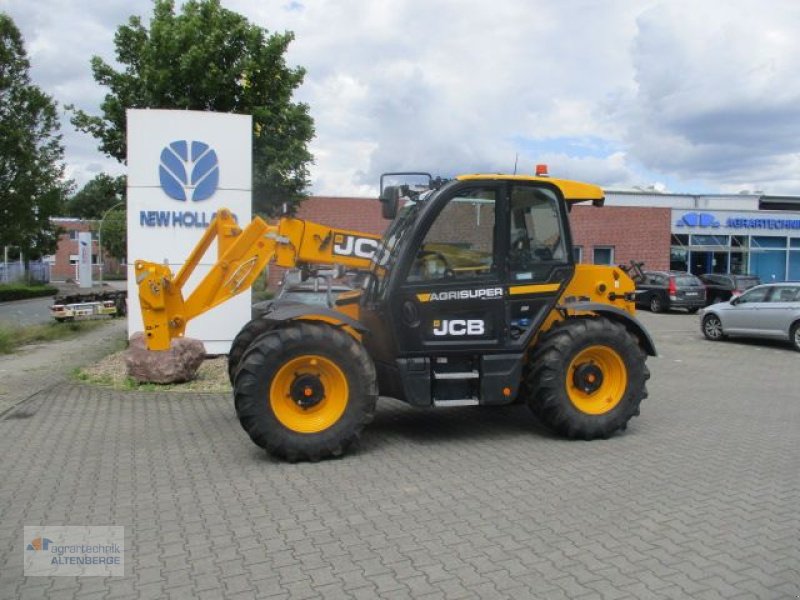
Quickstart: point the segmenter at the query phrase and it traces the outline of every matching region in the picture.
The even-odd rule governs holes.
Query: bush
[[[47,285],[32,285],[30,286],[22,284],[0,284],[0,302],[47,296],[53,296],[59,291],[55,287]]]

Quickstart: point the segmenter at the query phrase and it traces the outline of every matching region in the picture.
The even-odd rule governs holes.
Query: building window
[[[79,260],[79,255],[77,254],[73,254],[69,256],[69,261],[71,265],[75,265],[78,264]]]
[[[583,254],[583,247],[581,246],[573,246],[573,259],[574,263],[578,264],[582,262]]]
[[[598,265],[610,265],[614,264],[614,247],[594,247],[593,252],[593,264]]]

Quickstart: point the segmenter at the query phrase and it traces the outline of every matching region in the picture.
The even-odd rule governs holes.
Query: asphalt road
[[[497,408],[414,409],[384,398],[358,449],[337,460],[295,464],[275,461],[251,443],[235,418],[229,394],[129,393],[65,382],[44,389],[0,418],[0,598],[197,598],[220,599],[473,598],[617,600],[668,599],[780,599],[800,596],[800,404],[798,397],[800,355],[787,345],[735,341],[714,343],[702,339],[696,315],[641,313],[661,356],[650,360],[649,397],[626,431],[606,441],[572,442],[555,437],[538,425],[524,406]],[[125,577],[23,577],[24,525],[124,525]]]
[[[0,302],[0,326],[27,326],[51,322],[52,320],[49,309],[53,302],[53,297],[44,297],[24,300],[8,302]]]

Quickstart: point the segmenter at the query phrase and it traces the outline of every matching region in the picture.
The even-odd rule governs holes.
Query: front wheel
[[[711,314],[703,316],[702,325],[702,332],[707,339],[713,341],[718,341],[724,338],[724,335],[721,321],[717,315]]]
[[[547,427],[571,439],[586,439],[607,438],[617,431],[626,428],[629,420],[639,414],[641,400],[647,397],[646,382],[650,374],[645,364],[646,356],[634,335],[621,324],[602,317],[574,317],[556,324],[542,339],[530,355],[522,391],[531,409]]]
[[[254,341],[241,359],[234,381],[235,406],[240,422],[255,443],[277,456],[291,460],[313,460],[340,455],[357,439],[364,427],[373,418],[378,393],[374,366],[364,347],[344,331],[322,324],[297,322],[264,333]]]
[[[235,376],[241,360],[244,354],[251,344],[261,335],[273,327],[272,323],[263,319],[258,318],[250,321],[241,329],[234,339],[228,354],[228,369],[229,381],[233,386]]]

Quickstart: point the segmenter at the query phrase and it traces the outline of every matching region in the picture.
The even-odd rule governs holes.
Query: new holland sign
[[[143,329],[132,266],[137,258],[169,264],[174,273],[178,270],[220,207],[230,208],[241,224],[251,220],[251,116],[189,111],[149,110],[128,110],[127,114],[128,166],[128,242],[129,334]],[[203,341],[209,354],[226,353],[234,336],[250,317],[250,292],[245,292],[188,324],[186,335]],[[215,244],[186,286],[190,291],[208,270],[216,257]]]

